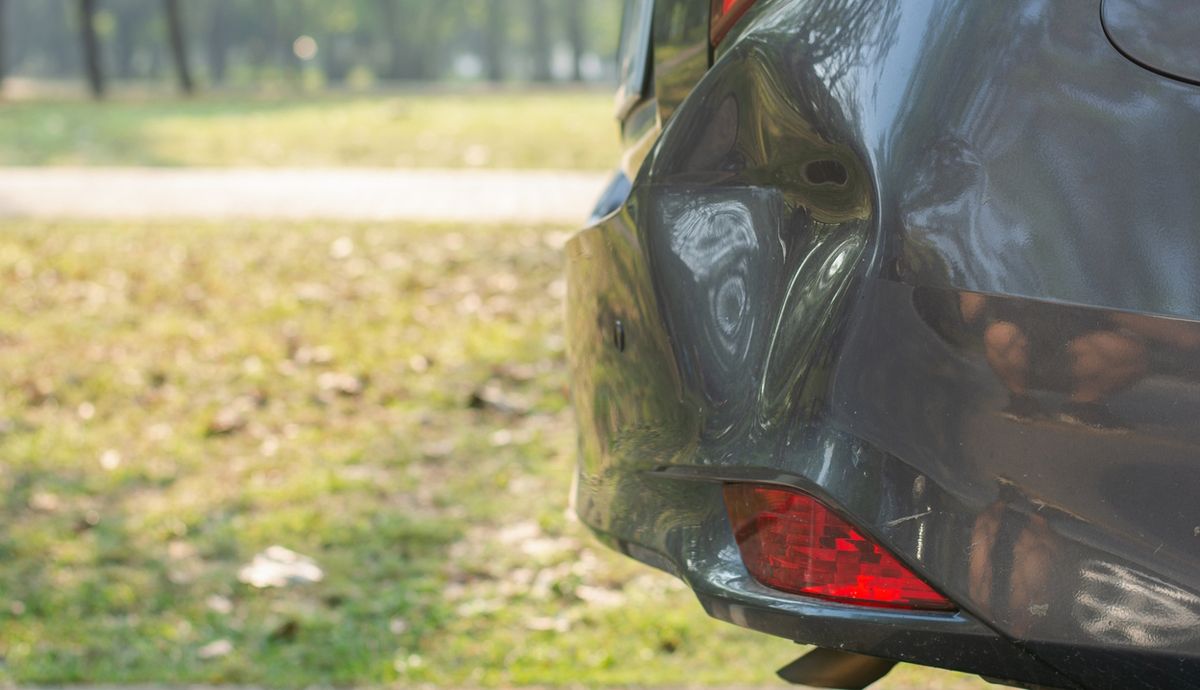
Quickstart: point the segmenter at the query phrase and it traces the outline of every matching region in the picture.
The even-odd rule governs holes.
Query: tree
[[[92,96],[96,99],[102,99],[105,94],[105,84],[100,55],[98,38],[95,28],[96,0],[79,0],[78,4],[80,28],[82,43],[82,54],[89,87]]]
[[[587,55],[611,56],[615,50],[620,4],[619,0],[253,0],[0,0],[5,9],[0,72],[32,78],[86,78],[86,87],[99,96],[124,80],[158,80],[185,92],[201,89],[204,83],[227,84],[235,79],[256,82],[321,72],[329,85],[344,80],[352,71],[390,81],[429,81],[447,77],[476,78],[499,84],[515,77],[545,81],[557,78],[589,78]],[[314,55],[295,56],[294,43],[298,36],[311,36],[320,47]]]
[[[359,15],[353,36],[360,62],[370,62],[360,58],[369,54],[370,49],[382,46],[383,64],[379,65],[380,73],[390,80],[426,81],[437,77],[439,66],[450,49],[457,32],[467,24],[462,3],[452,0],[439,0],[433,3],[426,0],[376,0],[372,4],[359,6]]]
[[[399,14],[398,9],[394,0],[377,0],[377,8],[381,20],[380,24],[384,30],[388,59],[384,74],[390,79],[398,79],[404,73],[404,52],[402,43],[398,38],[400,34]]]
[[[532,79],[536,82],[548,82],[551,78],[551,47],[548,29],[546,0],[529,0],[531,39],[531,55],[533,63]]]
[[[115,72],[118,79],[129,79],[133,77],[133,67],[135,48],[138,44],[141,15],[138,6],[126,2],[110,6],[114,14],[116,21],[114,41]]]
[[[503,82],[504,76],[504,63],[506,37],[505,8],[505,0],[486,0],[486,10],[483,45],[483,60],[485,64],[486,76],[489,81],[495,83]]]
[[[223,83],[226,74],[229,39],[227,8],[227,0],[212,0],[206,44],[206,53],[208,64],[209,79],[215,84]]]
[[[565,17],[567,25],[567,35],[572,54],[571,75],[572,80],[576,82],[583,82],[582,65],[582,60],[586,47],[585,41],[584,22],[585,0],[567,0]]]
[[[2,86],[6,71],[7,63],[5,52],[7,48],[6,33],[6,4],[4,0],[0,0],[0,86]]]
[[[302,63],[296,54],[295,41],[302,33],[308,21],[306,4],[302,2],[294,2],[284,5],[286,11],[278,16],[273,43],[284,76],[297,86],[301,83]]]
[[[164,0],[165,14],[169,43],[178,83],[182,92],[191,95],[194,91],[194,84],[191,74],[187,51],[185,42],[182,11],[178,0]]]

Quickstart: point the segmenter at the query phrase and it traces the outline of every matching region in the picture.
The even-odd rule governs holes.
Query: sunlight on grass
[[[565,511],[574,444],[561,339],[561,232],[549,229],[306,224],[160,225],[9,223],[0,231],[0,368],[8,380],[0,395],[0,683],[240,683],[280,687],[428,683],[456,686],[567,685],[747,685],[776,683],[771,672],[802,651],[794,644],[710,620],[680,582],[602,549]],[[261,590],[239,580],[239,569],[272,544],[312,557],[321,570],[321,581]],[[881,688],[982,688],[942,673],[906,668]]]
[[[76,101],[7,103],[0,107],[0,165],[287,166],[357,166],[483,168],[609,169],[618,161],[617,134],[610,93],[599,91],[441,93],[416,91],[385,96],[291,98],[284,101],[209,97],[190,101],[133,99],[99,104]]]
[[[288,686],[404,680],[497,685],[516,683],[762,681],[792,645],[710,622],[677,583],[599,549],[564,513],[573,444],[561,363],[559,233],[512,228],[427,228],[396,226],[208,226],[138,228],[96,224],[8,226],[0,239],[0,366],[10,381],[0,400],[0,655],[11,680],[36,683],[162,681],[259,683]],[[273,543],[315,558],[326,577],[317,584],[261,590],[237,582],[237,569]]]

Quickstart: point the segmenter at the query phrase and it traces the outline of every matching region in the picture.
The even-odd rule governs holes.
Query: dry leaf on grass
[[[256,555],[251,561],[238,572],[238,580],[257,588],[278,587],[319,582],[324,578],[324,573],[313,559],[279,545],[273,545]]]

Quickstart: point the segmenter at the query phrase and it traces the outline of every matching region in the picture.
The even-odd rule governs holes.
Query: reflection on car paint
[[[677,209],[665,204],[661,210],[664,216],[663,227],[670,229],[669,247],[690,273],[696,293],[701,302],[702,321],[712,326],[704,342],[710,347],[712,356],[719,368],[719,377],[728,377],[742,366],[753,328],[753,317],[749,309],[750,292],[747,287],[758,244],[749,209],[737,200],[697,203],[693,195],[686,195]]]
[[[1110,644],[1158,647],[1190,641],[1200,636],[1200,598],[1181,588],[1127,566],[1093,560],[1083,564],[1079,576],[1081,587],[1077,594],[1073,614],[1093,637]]]

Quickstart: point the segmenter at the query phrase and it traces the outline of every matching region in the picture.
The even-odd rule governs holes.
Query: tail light
[[[710,39],[711,44],[714,48],[725,36],[733,26],[756,0],[711,0]]]
[[[746,484],[725,485],[724,496],[742,558],[751,575],[761,584],[781,591],[866,606],[942,611],[954,610],[955,606],[855,527],[809,495],[777,486]]]

